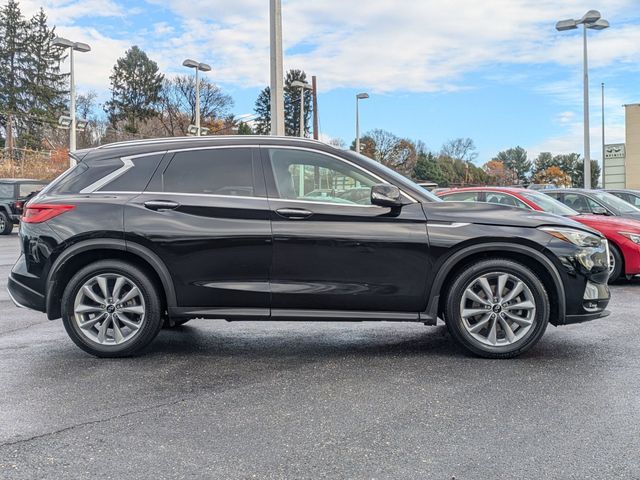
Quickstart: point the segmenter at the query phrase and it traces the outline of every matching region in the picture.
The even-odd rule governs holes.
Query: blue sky
[[[361,131],[380,127],[414,140],[420,140],[435,151],[449,138],[472,137],[479,150],[478,164],[488,160],[502,149],[521,144],[532,157],[542,150],[557,153],[582,152],[582,52],[580,31],[557,33],[554,28],[556,20],[580,16],[590,8],[598,8],[611,23],[610,30],[589,32],[592,156],[600,159],[600,83],[606,83],[607,140],[613,143],[624,140],[623,104],[640,102],[640,3],[636,0],[581,1],[577,0],[367,0],[322,0],[314,2],[283,0],[285,68],[301,68],[319,80],[320,131],[324,139],[339,138],[350,144],[354,136],[355,94],[366,90],[372,97],[361,103]],[[209,76],[234,98],[236,115],[251,113],[257,93],[269,82],[268,0],[21,0],[26,15],[43,6],[60,35],[91,44],[93,52],[76,56],[79,91],[95,90],[103,100],[108,97],[110,71],[117,58],[134,43],[144,49],[166,74],[185,73],[181,60],[190,56],[214,66]]]

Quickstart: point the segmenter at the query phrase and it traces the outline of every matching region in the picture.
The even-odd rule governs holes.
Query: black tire
[[[13,224],[6,212],[2,211],[0,211],[0,235],[10,235],[13,229]]]
[[[535,345],[543,335],[548,325],[550,310],[549,298],[543,284],[534,272],[524,265],[508,259],[496,258],[478,261],[467,266],[457,274],[451,283],[446,296],[445,315],[445,321],[448,329],[454,339],[467,350],[479,356],[489,358],[511,358],[520,355]],[[483,275],[503,273],[511,275],[524,283],[528,288],[535,306],[535,314],[532,314],[531,326],[521,338],[508,345],[486,345],[472,335],[464,325],[461,309],[461,302],[467,288],[475,284],[475,279]],[[491,314],[493,310],[487,312]]]
[[[146,273],[136,266],[127,262],[115,259],[98,261],[83,268],[72,277],[64,291],[62,298],[62,318],[64,326],[68,334],[75,344],[85,351],[98,357],[110,358],[125,357],[134,355],[148,345],[158,334],[162,326],[162,303],[157,289]],[[81,330],[74,318],[74,301],[81,287],[93,277],[102,274],[113,274],[123,276],[130,280],[138,287],[145,304],[144,319],[137,334],[127,341],[119,345],[104,345],[90,340]]]
[[[191,320],[192,319],[189,319],[173,320],[173,325],[170,323],[168,319],[165,319],[162,327],[163,329],[167,329],[179,327],[185,324]]]
[[[610,242],[609,246],[611,258],[614,263],[614,267],[610,274],[608,282],[613,283],[619,279],[623,271],[624,261],[619,249],[615,245]]]

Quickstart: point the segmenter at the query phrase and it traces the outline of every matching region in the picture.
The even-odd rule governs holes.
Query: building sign
[[[604,175],[603,184],[604,188],[626,188],[625,155],[626,157],[625,143],[613,144],[605,145],[604,165]]]

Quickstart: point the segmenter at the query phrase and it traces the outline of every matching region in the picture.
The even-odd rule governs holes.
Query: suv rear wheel
[[[81,270],[69,281],[62,298],[62,318],[66,331],[74,342],[85,351],[99,357],[121,357],[133,355],[146,346],[156,337],[162,325],[162,315],[161,304],[156,287],[145,272],[133,265],[119,260],[102,260],[89,265]]]
[[[0,235],[8,235],[12,232],[13,228],[13,224],[10,219],[8,215],[4,212],[0,210]]]
[[[510,358],[519,355],[535,345],[544,333],[548,323],[550,309],[548,296],[543,284],[532,270],[522,264],[506,259],[490,259],[473,263],[463,270],[454,280],[448,293],[445,314],[447,327],[453,337],[466,349],[480,356],[491,358]]]

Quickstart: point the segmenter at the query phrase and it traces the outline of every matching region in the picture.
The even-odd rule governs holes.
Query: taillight
[[[24,202],[22,201],[16,201],[15,204],[15,208],[18,209],[22,209],[23,207]]]
[[[49,220],[67,211],[74,209],[75,205],[51,204],[28,204],[21,219],[22,223],[41,223]]]

